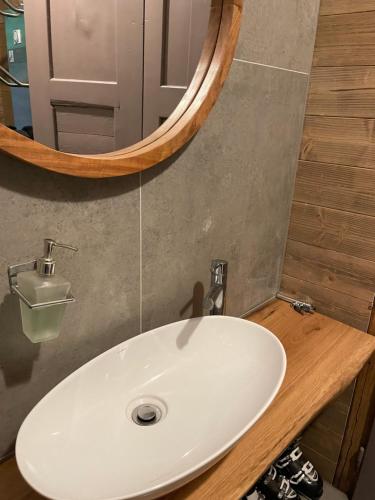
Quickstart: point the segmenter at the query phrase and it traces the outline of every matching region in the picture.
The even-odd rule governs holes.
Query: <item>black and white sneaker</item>
[[[258,492],[254,489],[255,490],[251,490],[244,496],[243,496],[241,500],[267,500],[265,496],[262,493]]]
[[[284,476],[279,474],[274,466],[271,466],[267,472],[262,478],[256,485],[256,490],[259,495],[267,500],[301,500],[299,495],[295,492],[290,483],[288,479]]]
[[[319,500],[323,493],[323,483],[322,479],[312,463],[307,460],[300,447],[300,439],[297,439],[286,449],[276,462],[275,465],[278,472],[288,478],[293,489],[302,496],[310,500]]]

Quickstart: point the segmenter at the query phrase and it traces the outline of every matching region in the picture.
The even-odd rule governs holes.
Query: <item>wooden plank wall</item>
[[[302,144],[281,287],[283,293],[312,301],[319,311],[367,332],[374,299],[375,283],[375,0],[321,0],[321,6]],[[307,430],[304,437],[304,449],[327,479],[333,481],[337,466],[351,400],[351,389],[339,398]]]

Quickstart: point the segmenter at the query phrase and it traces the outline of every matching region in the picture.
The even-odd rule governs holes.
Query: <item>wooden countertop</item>
[[[238,500],[254,483],[283,450],[323,408],[327,403],[345,389],[358,374],[375,349],[375,338],[329,318],[319,314],[300,316],[286,302],[276,301],[247,318],[264,326],[276,334],[283,344],[287,354],[288,365],[285,379],[278,396],[258,423],[247,433],[227,456],[207,472],[182,488],[163,498],[167,500],[189,499],[194,500],[212,499],[219,500]],[[5,500],[38,500],[43,498],[31,490],[21,478],[14,459],[0,466],[0,484],[1,498]]]
[[[289,304],[278,300],[250,316],[248,319],[262,325],[272,331],[282,342],[287,354],[287,370],[284,382],[277,397],[263,416],[226,457],[204,474],[180,489],[163,498],[170,500],[201,500],[205,499],[226,500],[238,500],[257,480],[268,467],[289,444],[323,408],[327,403],[345,389],[358,374],[375,349],[375,338],[327,317],[317,314],[301,316],[292,309]]]

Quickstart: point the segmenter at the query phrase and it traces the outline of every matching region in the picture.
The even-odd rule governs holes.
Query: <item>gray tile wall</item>
[[[172,159],[142,174],[119,179],[91,181],[52,174],[1,156],[0,165],[0,457],[11,452],[20,423],[35,403],[59,381],[83,363],[106,349],[143,331],[166,323],[202,313],[201,303],[209,282],[209,263],[212,258],[229,259],[228,314],[240,316],[256,305],[272,297],[277,291],[284,249],[304,112],[309,70],[312,56],[319,0],[247,0],[238,52],[220,100],[202,130],[183,150]],[[59,272],[71,280],[78,302],[68,307],[61,338],[49,343],[34,346],[22,335],[17,300],[7,292],[6,266],[40,254],[43,237],[52,237],[80,246],[79,254],[73,255],[58,251]]]

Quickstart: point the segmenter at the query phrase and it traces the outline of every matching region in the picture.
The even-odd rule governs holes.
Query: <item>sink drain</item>
[[[157,405],[153,404],[141,404],[134,409],[132,413],[132,419],[137,425],[144,426],[149,426],[154,425],[159,422],[162,416],[162,411]]]
[[[165,418],[168,412],[168,406],[166,402],[159,397],[152,395],[143,395],[133,400],[127,405],[126,412],[127,417],[131,422],[141,426],[153,426]]]

